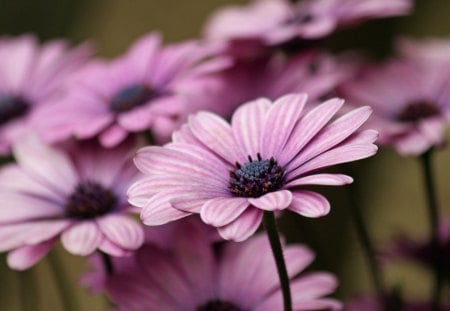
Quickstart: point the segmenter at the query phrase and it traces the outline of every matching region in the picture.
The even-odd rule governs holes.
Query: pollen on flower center
[[[117,203],[117,198],[114,193],[95,182],[88,181],[83,183],[78,184],[71,196],[68,199],[65,209],[66,215],[71,218],[82,219],[88,219],[103,215],[111,211]]]
[[[216,299],[217,300],[212,300],[201,306],[196,309],[196,311],[242,311],[240,308],[229,302]]]
[[[403,111],[401,111],[397,118],[399,121],[406,122],[415,122],[431,117],[439,115],[440,112],[438,108],[432,103],[424,101],[420,101],[422,102],[417,102],[407,105]]]
[[[0,95],[0,126],[12,120],[22,116],[26,114],[29,108],[29,103],[21,97],[17,96],[4,96]]]
[[[125,88],[116,93],[112,98],[110,102],[110,109],[114,112],[120,113],[121,112],[125,112],[133,109],[139,106],[143,105],[148,101],[156,96],[155,90],[151,87],[145,84],[135,84],[137,85],[132,85]]]
[[[279,166],[277,162],[273,157],[268,160],[262,160],[261,155],[257,154],[257,160],[253,160],[250,155],[248,158],[250,160],[243,165],[236,163],[236,170],[230,172],[229,189],[234,195],[241,197],[258,197],[272,191],[280,189],[283,185],[285,174],[285,170]]]

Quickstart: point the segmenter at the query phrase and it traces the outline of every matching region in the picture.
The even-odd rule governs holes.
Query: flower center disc
[[[259,197],[269,192],[277,190],[281,188],[283,184],[285,175],[285,170],[278,165],[277,161],[272,158],[263,161],[259,153],[255,162],[249,155],[249,161],[243,165],[236,163],[237,169],[230,172],[229,189],[234,195],[241,197]]]
[[[112,98],[110,104],[110,109],[114,112],[120,113],[128,111],[133,109],[144,104],[156,96],[156,91],[149,86],[144,84],[139,84],[137,85],[133,85],[125,88],[116,93]]]
[[[67,217],[79,219],[91,219],[108,213],[114,208],[117,202],[117,197],[109,190],[104,188],[98,183],[88,181],[78,185],[73,193],[68,199],[65,210]]]
[[[407,105],[403,111],[398,115],[397,119],[402,122],[417,122],[423,119],[439,115],[440,113],[439,109],[432,103],[423,101],[424,102],[418,102]]]
[[[26,114],[29,108],[29,103],[21,97],[15,96],[4,96],[0,95],[0,125],[6,124],[8,122],[12,120],[22,116]]]
[[[201,306],[196,309],[196,311],[242,311],[242,310],[233,304],[225,301],[217,300],[212,300]]]

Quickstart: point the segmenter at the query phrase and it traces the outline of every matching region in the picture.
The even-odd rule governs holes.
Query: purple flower
[[[122,261],[115,272],[106,279],[105,288],[111,298],[121,310],[143,310],[147,311],[174,310],[191,310],[270,311],[282,309],[282,296],[274,260],[271,254],[269,242],[264,235],[258,235],[241,244],[228,243],[212,245],[203,227],[190,223],[178,225],[172,250],[162,249],[149,243],[145,245],[131,257],[116,259]],[[327,272],[312,272],[295,277],[313,261],[314,253],[303,245],[285,246],[285,256],[292,289],[294,310],[340,310],[341,304],[335,300],[325,297],[333,292],[337,285],[337,279]],[[100,269],[97,273],[99,279],[103,273]]]
[[[423,63],[423,66],[447,66],[450,64],[450,39],[441,39],[433,38],[424,40],[416,41],[406,38],[402,38],[397,41],[397,48],[401,54],[403,56],[419,64]],[[439,67],[435,68],[439,71]]]
[[[205,37],[215,40],[230,40],[232,44],[243,44],[243,42],[253,42],[265,45],[274,45],[284,43],[296,38],[312,40],[328,36],[339,28],[369,19],[403,15],[408,14],[412,6],[410,0],[307,0],[292,4],[285,0],[256,0],[245,6],[230,6],[220,9],[210,18],[205,27]]]
[[[73,74],[87,59],[90,54],[90,49],[86,46],[81,46],[72,50],[68,49],[67,42],[61,40],[48,42],[40,46],[35,36],[26,35],[16,38],[0,37],[0,155],[9,153],[13,142],[26,133],[30,125],[30,121],[37,112],[50,101],[59,98],[65,90],[64,85]]]
[[[140,149],[135,158],[135,164],[146,175],[129,189],[129,203],[142,208],[141,218],[146,225],[158,225],[198,213],[204,222],[218,228],[219,233],[223,238],[239,241],[245,240],[255,232],[259,226],[264,211],[279,211],[287,209],[307,217],[319,217],[328,214],[330,207],[326,198],[306,188],[311,185],[344,185],[352,182],[352,178],[347,175],[323,173],[323,169],[337,164],[354,161],[374,155],[378,148],[373,144],[378,134],[372,130],[356,132],[372,113],[369,107],[359,108],[334,121],[330,121],[342,106],[344,101],[340,99],[331,99],[304,114],[303,110],[307,98],[305,94],[283,96],[272,104],[268,99],[261,99],[242,105],[233,115],[231,125],[218,116],[207,112],[202,112],[190,117],[189,122],[173,135],[173,142],[163,147],[151,146]]]
[[[141,132],[150,129],[157,141],[166,139],[192,109],[187,102],[186,93],[198,91],[199,85],[208,73],[224,66],[224,59],[212,59],[202,62],[203,58],[211,54],[212,47],[202,47],[196,42],[189,42],[162,47],[159,34],[152,33],[143,37],[133,44],[126,54],[109,62],[99,60],[91,63],[74,81],[66,98],[48,108],[40,117],[54,115],[41,129],[47,134],[46,139],[53,141],[59,141],[73,135],[80,139],[85,139],[97,136],[104,147],[113,147],[123,141],[130,133]]]
[[[71,253],[78,255],[89,255],[97,249],[114,256],[122,256],[139,247],[144,239],[143,228],[129,214],[131,208],[126,201],[125,192],[138,173],[130,159],[130,144],[123,144],[116,149],[106,151],[88,142],[83,144],[67,146],[68,150],[50,147],[31,137],[17,141],[13,151],[18,164],[5,165],[0,172],[0,251],[10,251],[7,262],[11,268],[21,270],[29,268],[47,254],[61,236],[62,245]]]
[[[368,125],[378,130],[380,134],[379,143],[394,147],[401,155],[419,155],[432,147],[442,145],[444,141],[444,127],[450,118],[449,110],[450,106],[450,71],[446,65],[437,67],[431,64],[425,67],[425,62],[417,62],[407,59],[394,59],[382,64],[376,64],[362,68],[361,73],[342,87],[342,93],[352,105],[370,105],[374,111],[374,115]]]

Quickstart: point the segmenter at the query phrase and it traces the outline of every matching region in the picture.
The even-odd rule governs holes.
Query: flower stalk
[[[433,264],[434,276],[434,285],[432,295],[432,311],[437,311],[441,310],[440,304],[441,305],[443,286],[444,284],[442,264],[440,257],[439,234],[439,214],[436,191],[432,167],[432,163],[433,150],[431,149],[422,154],[420,158],[426,193],[427,203],[427,207],[429,218],[430,236],[430,240]]]
[[[275,217],[273,212],[265,211],[264,214],[263,221],[270,243],[276,264],[281,286],[282,291],[283,295],[284,311],[292,311],[292,301],[288,275],[285,261],[278,231]]]

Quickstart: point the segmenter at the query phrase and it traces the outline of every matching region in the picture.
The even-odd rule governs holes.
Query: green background
[[[247,1],[203,0],[178,1],[172,0],[99,0],[95,1],[79,0],[0,0],[0,34],[36,33],[42,40],[58,37],[65,37],[76,43],[88,40],[94,43],[100,55],[109,57],[119,55],[137,38],[148,31],[157,30],[162,32],[167,43],[197,37],[206,18],[218,6],[234,3],[243,3]],[[359,195],[361,208],[378,245],[385,245],[396,233],[407,232],[418,237],[427,233],[427,219],[424,210],[425,202],[418,160],[413,158],[402,158],[391,151],[382,150],[376,157],[356,164],[351,167]],[[299,241],[306,242],[318,253],[314,268],[332,271],[338,275],[341,283],[337,296],[343,298],[371,290],[370,280],[348,211],[347,189],[337,187],[321,191],[329,197],[332,204],[332,213],[323,219],[304,219],[290,214],[282,217],[282,228],[290,242]],[[339,50],[349,47],[360,47],[378,58],[389,54],[393,37],[402,35],[415,37],[446,36],[450,35],[450,0],[419,0],[413,15],[402,18],[373,21],[355,29],[340,32],[329,41],[330,49]],[[0,310],[62,310],[47,260],[44,260],[29,271],[20,273],[7,270],[3,255],[0,259]],[[403,262],[386,266],[386,277],[389,284],[401,286],[407,297],[424,298],[429,294],[430,277],[426,270]],[[57,253],[63,260],[73,300],[80,306],[80,310],[103,310],[107,304],[103,297],[89,295],[86,290],[77,286],[78,277],[86,268],[82,258],[72,256],[58,248]],[[434,163],[441,211],[449,216],[450,194],[448,187],[450,180],[450,151],[446,150],[437,153]]]

